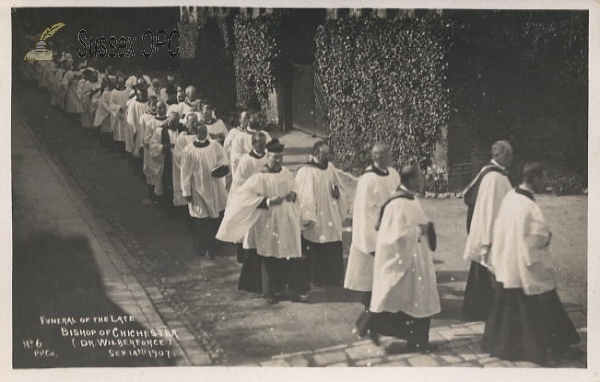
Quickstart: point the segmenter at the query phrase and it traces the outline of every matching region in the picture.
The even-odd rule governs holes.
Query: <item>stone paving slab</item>
[[[442,327],[431,328],[430,338],[437,338],[440,348],[434,352],[422,354],[418,353],[407,353],[388,355],[386,348],[403,342],[389,337],[380,337],[380,346],[377,346],[367,339],[361,339],[349,344],[342,344],[334,346],[289,354],[280,354],[267,361],[261,362],[259,366],[342,367],[456,367],[513,368],[539,368],[543,366],[523,361],[511,362],[491,356],[480,349],[481,334],[474,334],[473,328],[483,331],[484,323],[465,323]],[[551,361],[547,367],[552,368],[587,368],[587,356],[575,361],[562,360],[558,361]],[[587,344],[587,336],[582,335],[582,340],[578,347],[586,349]],[[579,328],[580,334],[585,334],[586,328]],[[579,311],[578,313],[585,316],[585,312]]]

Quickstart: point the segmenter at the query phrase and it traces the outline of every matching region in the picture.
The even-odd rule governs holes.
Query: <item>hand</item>
[[[292,191],[285,196],[285,200],[288,202],[294,202],[296,200],[296,196],[295,192]]]
[[[332,191],[332,197],[337,200],[339,198],[340,194],[340,193],[339,189],[337,185],[334,185]]]
[[[192,203],[192,196],[190,195],[191,196],[187,196],[185,197],[188,203]]]
[[[316,223],[314,222],[316,221],[309,221],[303,225],[305,227],[303,228],[309,229],[314,227]]]
[[[491,246],[489,244],[485,245],[485,244],[481,246],[480,255],[481,259],[480,260],[481,265],[488,267],[488,260]]]
[[[283,203],[284,199],[283,197],[274,197],[269,199],[269,205],[271,206],[275,206],[280,205]]]

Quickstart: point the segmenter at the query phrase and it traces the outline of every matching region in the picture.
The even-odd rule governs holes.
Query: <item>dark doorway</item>
[[[294,128],[321,137],[326,137],[325,127],[316,123],[314,80],[315,36],[318,26],[324,22],[326,13],[325,9],[290,9],[288,26],[288,40],[287,55],[283,67],[284,72],[283,81],[284,129]]]

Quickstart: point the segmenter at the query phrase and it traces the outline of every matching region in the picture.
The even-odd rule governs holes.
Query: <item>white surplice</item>
[[[195,141],[196,137],[195,135],[186,132],[182,132],[177,138],[173,152],[173,161],[174,165],[173,172],[173,187],[174,193],[173,198],[174,198],[173,202],[175,206],[185,206],[188,204],[186,199],[183,195],[181,184],[181,160],[184,150],[187,146]]]
[[[288,169],[283,166],[279,172],[269,172],[265,166],[262,171],[253,175],[241,186],[237,189],[234,197],[225,212],[225,216],[217,234],[217,239],[228,242],[240,242],[246,233],[255,239],[254,247],[259,255],[267,257],[286,258],[301,258],[300,215],[298,200],[291,202],[284,201],[281,205],[273,206],[263,209],[258,207],[265,198],[284,197],[291,191],[298,192],[297,185],[294,178]]]
[[[463,257],[466,260],[481,262],[481,245],[488,245],[493,243],[493,229],[498,210],[502,201],[505,196],[511,189],[511,185],[508,177],[499,173],[494,171],[486,174],[481,181],[478,191],[472,219]]]
[[[156,195],[163,195],[164,192],[162,178],[163,175],[165,162],[164,163],[165,156],[163,150],[164,146],[162,142],[162,130],[168,128],[165,126],[154,129],[154,133],[150,141],[149,147],[152,158],[155,165],[152,169],[151,178],[155,180],[154,184],[155,186],[154,191]],[[177,138],[178,132],[170,129],[168,131],[170,144],[174,145]]]
[[[245,133],[244,129],[237,127],[230,130],[225,138],[223,145],[223,147],[230,162],[233,166],[233,162],[231,154],[231,147],[233,139],[239,134]],[[232,177],[235,172],[233,168],[232,169]]]
[[[342,241],[342,224],[346,217],[347,213],[343,183],[333,163],[328,163],[327,168],[323,169],[311,164],[306,164],[299,168],[295,178],[299,188],[298,196],[300,201],[301,217],[303,225],[309,222],[315,222],[312,227],[303,230],[302,235],[306,240],[319,244],[338,241]],[[339,196],[337,200],[331,195],[335,185],[339,191]]]
[[[358,291],[372,291],[374,257],[370,254],[375,252],[377,233],[375,227],[382,206],[397,188],[400,184],[400,176],[394,168],[388,167],[387,174],[373,172],[373,167],[369,166],[364,174],[359,178],[354,198],[353,206],[352,239],[344,284],[345,288]]]
[[[133,99],[128,106],[127,115],[128,133],[126,143],[126,151],[131,152],[136,156],[138,155],[140,149],[143,145],[143,132],[144,128],[142,125],[142,116],[150,111],[150,106],[148,101],[140,101],[136,99]]]
[[[113,90],[109,89],[105,89],[102,93],[100,97],[99,103],[96,112],[94,122],[94,126],[100,127],[100,133],[108,133],[112,132],[111,120],[111,116],[110,101]]]
[[[111,128],[113,132],[113,139],[116,141],[125,142],[127,135],[127,123],[126,119],[127,115],[127,105],[129,98],[130,88],[126,88],[122,90],[113,90],[110,100],[111,120]]]
[[[402,312],[416,318],[423,318],[433,316],[441,311],[439,296],[437,290],[436,277],[432,254],[429,248],[427,237],[421,234],[420,224],[426,224],[428,220],[417,198],[411,199],[401,197],[391,200],[384,209],[379,230],[375,252],[372,295],[370,311],[375,313],[386,312]]]
[[[503,200],[498,213],[494,229],[494,243],[491,249],[490,264],[497,281],[502,283],[505,289],[519,288],[523,290],[526,295],[534,295],[547,292],[556,288],[556,284],[553,269],[554,261],[551,256],[549,248],[550,236],[550,230],[537,203],[526,196],[511,190]]]
[[[230,189],[230,201],[237,188],[244,184],[246,180],[250,178],[253,175],[259,172],[267,163],[266,153],[261,157],[257,157],[258,155],[253,156],[249,154],[244,155],[239,162],[238,166],[238,170],[233,176],[233,177]]]
[[[151,118],[144,117],[143,134],[144,160],[144,173],[146,176],[147,184],[155,186],[160,185],[161,181],[157,174],[161,173],[160,167],[164,165],[164,159],[159,155],[155,157],[151,153],[150,145],[156,131],[166,125],[167,121],[167,116],[158,116],[156,115]]]
[[[254,132],[247,129],[242,134],[238,133],[232,138],[231,143],[230,161],[232,170],[232,174],[235,174],[239,161],[244,154],[248,154],[253,148],[252,141],[252,137]],[[266,136],[266,141],[267,143],[271,141],[271,137],[266,131],[262,131]]]
[[[194,142],[186,146],[183,151],[181,161],[181,184],[183,197],[192,196],[192,202],[188,204],[190,216],[197,218],[217,218],[221,212],[225,209],[228,195],[225,185],[221,178],[214,178],[211,173],[215,168],[228,163],[224,151],[221,145],[214,141],[208,140],[208,145],[205,147],[196,147]]]

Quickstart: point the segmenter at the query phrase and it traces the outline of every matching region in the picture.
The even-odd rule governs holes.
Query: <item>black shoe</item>
[[[379,346],[380,346],[380,342],[379,335],[369,330],[367,334],[369,338],[373,343],[374,345]]]

